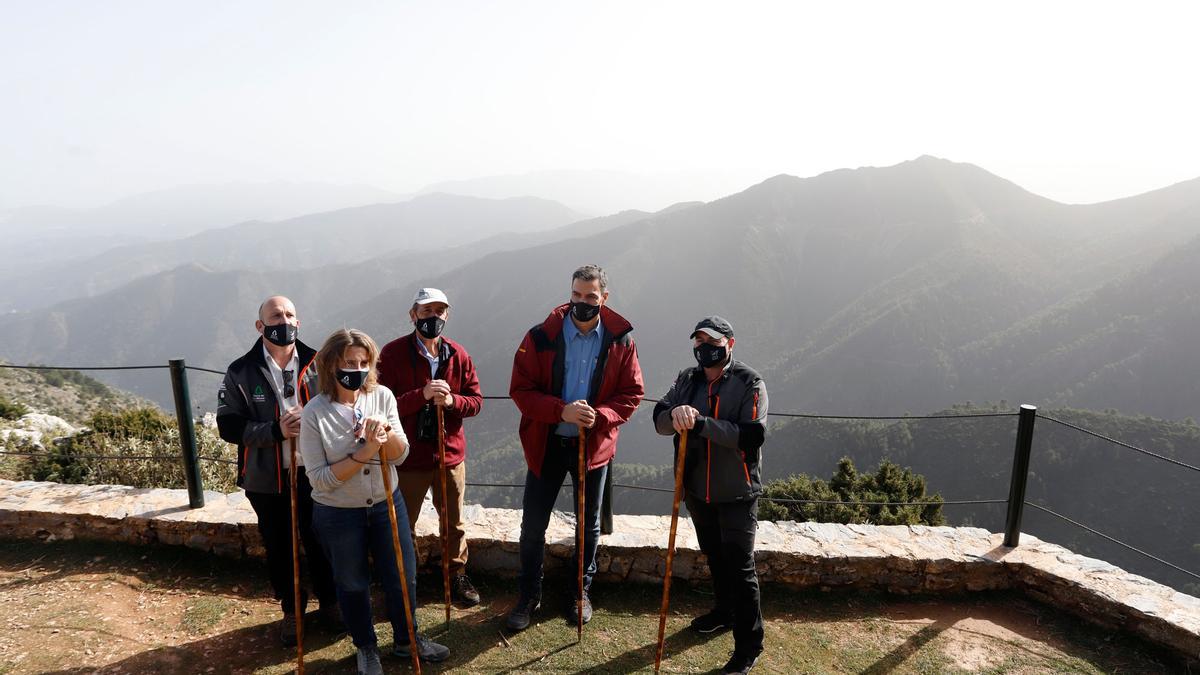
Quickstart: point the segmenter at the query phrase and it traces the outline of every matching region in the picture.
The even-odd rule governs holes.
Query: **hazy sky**
[[[716,168],[766,176],[784,172],[803,176],[841,167],[891,164],[926,153],[976,164],[1062,202],[1087,202],[1120,197],[1200,176],[1200,94],[1196,93],[1200,15],[1197,3],[761,2],[377,2],[32,2],[0,0],[0,208],[31,204],[94,205],[133,193],[191,183],[292,180],[365,183],[402,192],[441,180],[562,168],[613,169],[647,172]]]

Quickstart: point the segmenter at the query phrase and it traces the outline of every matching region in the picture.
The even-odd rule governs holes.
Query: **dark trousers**
[[[522,505],[522,517],[520,541],[520,556],[519,591],[522,598],[537,597],[541,595],[545,547],[545,535],[554,505],[565,477],[570,474],[574,490],[572,504],[577,504],[580,483],[578,475],[578,441],[574,438],[565,438],[550,434],[539,477],[531,471],[527,472]],[[609,468],[607,464],[586,472],[584,484],[585,508],[583,519],[585,531],[584,546],[584,590],[589,589],[596,570],[595,559],[600,531],[600,513],[603,496],[602,487]],[[572,588],[576,593],[578,559],[572,556]]]
[[[754,563],[754,547],[757,524],[757,499],[741,502],[707,504],[702,500],[686,494],[686,504],[693,523],[701,550],[707,558],[712,578],[716,602],[715,610],[733,618],[735,650],[739,655],[756,655],[762,651],[764,635],[760,604],[760,591]]]
[[[294,613],[294,604],[290,488],[285,482],[283,494],[247,492],[246,496],[257,516],[259,530],[266,552],[269,576],[274,595],[285,613]],[[321,603],[337,602],[330,565],[312,527],[312,488],[302,468],[297,475],[298,511],[303,555],[301,574],[310,580],[313,592]],[[307,604],[308,594],[302,588],[302,602]]]
[[[368,564],[368,556],[373,563],[374,571],[384,590],[387,616],[393,627],[395,644],[408,644],[407,617],[404,610],[402,585],[393,548],[392,529],[385,499],[369,507],[342,508],[316,504],[314,508],[314,524],[327,551],[334,572],[338,600],[346,626],[356,648],[377,645],[370,595],[371,570]],[[393,495],[396,506],[397,525],[409,596],[414,612],[416,608],[415,555],[406,510],[398,488]]]

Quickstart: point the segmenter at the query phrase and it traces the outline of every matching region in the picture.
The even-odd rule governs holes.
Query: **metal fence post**
[[[1037,416],[1037,406],[1022,404],[1020,408],[1013,467],[1006,515],[1004,546],[1016,547],[1019,543],[1022,516],[1025,498],[1033,435],[1034,423]]]
[[[169,363],[184,469],[190,508],[202,508],[204,504],[203,486],[199,467],[194,422],[191,412],[190,396],[184,359],[170,359]]]

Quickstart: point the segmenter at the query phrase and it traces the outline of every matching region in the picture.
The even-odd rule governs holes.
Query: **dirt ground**
[[[144,548],[102,543],[0,541],[0,675],[23,673],[292,673],[296,653],[277,644],[278,607],[266,590],[265,571],[260,562],[224,560],[179,548]],[[1014,594],[981,594],[958,598],[899,598],[875,594],[802,592],[765,586],[763,597],[767,650],[757,672],[800,673],[909,673],[1178,672],[1185,666],[1169,655],[1125,634],[1102,631]],[[419,622],[428,634],[453,648],[452,660],[427,672],[625,672],[653,670],[659,586],[596,586],[596,617],[586,629],[584,644],[575,644],[575,627],[560,617],[569,599],[550,591],[533,627],[515,636],[502,632],[500,618],[516,599],[512,580],[477,578],[485,603],[471,610],[455,610],[449,634],[442,622],[439,578],[421,578]],[[703,587],[673,586],[663,672],[710,672],[723,664],[732,646],[730,635],[702,638],[686,630],[689,618],[706,610],[711,598]],[[354,673],[353,646],[337,628],[312,626],[307,637],[306,673]],[[379,616],[380,643],[386,654],[392,642],[388,622]],[[408,671],[407,661],[385,656],[387,672]]]

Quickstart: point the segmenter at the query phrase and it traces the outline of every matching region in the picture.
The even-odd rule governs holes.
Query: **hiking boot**
[[[582,609],[582,623],[587,624],[592,619],[593,610],[589,595],[586,590],[583,594]],[[577,595],[573,600],[569,614],[572,621],[578,623],[579,601]]]
[[[506,627],[513,631],[518,631],[523,630],[529,626],[533,612],[540,608],[540,597],[519,598],[516,605],[507,616],[505,622]]]
[[[292,647],[296,646],[298,633],[297,616],[295,613],[285,613],[280,623],[280,641],[284,647]]]
[[[450,651],[448,647],[432,641],[423,634],[417,633],[416,638],[419,660],[426,662],[440,662],[445,660],[449,657]],[[391,655],[407,659],[411,659],[410,643],[395,641]]]
[[[451,577],[451,590],[452,598],[465,607],[470,607],[479,604],[481,599],[479,594],[467,575],[462,574]]]
[[[735,675],[748,673],[756,663],[759,657],[759,654],[749,655],[740,655],[735,651],[721,672],[726,675]]]
[[[358,675],[383,675],[383,671],[381,663],[379,651],[377,646],[373,645],[371,646],[359,648],[356,655]]]
[[[692,631],[702,634],[708,634],[733,628],[733,621],[729,614],[717,610],[713,610],[693,619],[689,626]]]

